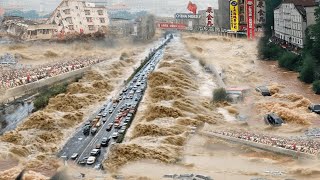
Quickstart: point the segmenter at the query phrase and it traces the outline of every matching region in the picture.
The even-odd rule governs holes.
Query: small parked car
[[[102,139],[101,146],[105,147],[109,145],[108,144],[110,140],[110,138],[105,137]]]
[[[125,133],[125,129],[121,129],[117,132],[120,134],[124,134]]]
[[[78,153],[74,153],[73,155],[72,153],[71,159],[73,160],[77,158],[78,157]]]
[[[93,149],[90,154],[92,156],[99,156],[101,152],[101,150],[99,149]]]
[[[281,126],[284,122],[279,116],[274,113],[272,113],[265,115],[264,118],[265,123],[269,125],[276,126]]]
[[[88,157],[85,157],[77,163],[81,164],[79,165],[85,165],[87,163]]]
[[[315,113],[320,114],[320,104],[313,104],[314,105],[310,105],[308,108],[310,111]]]
[[[101,144],[97,144],[95,148],[97,149],[101,149]]]
[[[115,139],[118,137],[118,132],[114,132],[111,137]]]
[[[271,96],[271,93],[269,89],[267,88],[269,87],[263,86],[258,86],[258,88],[257,86],[255,90],[260,93],[261,93],[262,96]]]
[[[88,136],[90,133],[90,126],[85,126],[83,130],[83,134],[86,136]]]
[[[110,131],[112,129],[113,123],[109,123],[107,126],[106,131]]]
[[[87,164],[90,165],[94,164],[96,160],[96,157],[94,156],[90,156],[87,160]]]
[[[96,128],[92,128],[91,130],[91,134],[94,135],[96,134],[98,129]]]

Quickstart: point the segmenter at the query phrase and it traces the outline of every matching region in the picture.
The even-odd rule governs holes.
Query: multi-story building
[[[314,13],[316,8],[318,7],[318,3],[314,0],[284,0],[274,11],[274,32],[276,37],[284,41],[289,44],[293,45],[300,48],[303,48],[305,41],[305,32],[307,27],[315,23],[315,17]]]
[[[48,20],[46,24],[58,24],[58,33],[70,34],[74,33],[87,34],[95,33],[99,31],[105,31],[109,24],[109,20],[106,7],[97,5],[93,3],[89,3],[82,0],[63,0],[60,4],[54,11]]]
[[[245,9],[246,5],[245,7],[246,3],[245,0],[238,0],[239,6],[238,5],[239,9],[239,29],[240,31],[244,31],[245,30],[247,26],[246,13]]]
[[[218,5],[219,9],[214,11],[215,17],[214,19],[215,23],[214,23],[216,27],[222,28],[225,29],[230,29],[230,4],[228,0],[218,0]]]

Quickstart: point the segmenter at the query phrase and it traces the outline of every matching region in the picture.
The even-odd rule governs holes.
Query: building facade
[[[56,24],[58,27],[57,31],[62,34],[90,34],[95,33],[99,31],[103,32],[107,31],[107,28],[109,24],[109,20],[106,7],[104,6],[100,6],[80,0],[63,0],[60,4],[54,11],[48,20],[46,24]]]
[[[214,10],[215,18],[214,17],[215,26],[221,28],[226,29],[230,29],[230,4],[228,0],[218,0],[218,4],[219,8],[218,10]]]
[[[315,0],[284,0],[274,11],[274,35],[279,39],[287,43],[295,46],[301,48],[303,48],[305,41],[305,34],[307,27],[315,23],[315,17],[314,13],[316,8],[317,8],[318,4]]]

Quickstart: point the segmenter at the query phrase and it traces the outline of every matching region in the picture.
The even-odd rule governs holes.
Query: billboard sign
[[[230,23],[231,31],[239,31],[239,7],[238,0],[230,0]]]
[[[158,27],[162,29],[174,29],[183,30],[187,28],[187,25],[183,24],[171,23],[166,23],[162,22],[164,23],[159,23]]]
[[[213,26],[197,26],[196,25],[195,30],[199,31],[203,31],[216,32],[216,28]]]
[[[212,18],[214,18],[213,14],[212,7],[208,7],[207,11],[206,12],[206,25],[210,27],[214,25],[214,19]]]
[[[258,25],[265,24],[266,22],[266,7],[265,0],[256,0],[256,24],[260,24]]]
[[[246,9],[247,25],[247,35],[248,39],[254,39],[255,31],[255,11],[254,0],[246,0]]]
[[[199,14],[185,13],[176,13],[175,16],[176,19],[200,19],[201,17],[201,15]]]

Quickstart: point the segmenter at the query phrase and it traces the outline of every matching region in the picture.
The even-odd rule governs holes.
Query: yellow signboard
[[[238,0],[230,0],[230,27],[232,31],[238,31],[239,29],[239,13]]]

